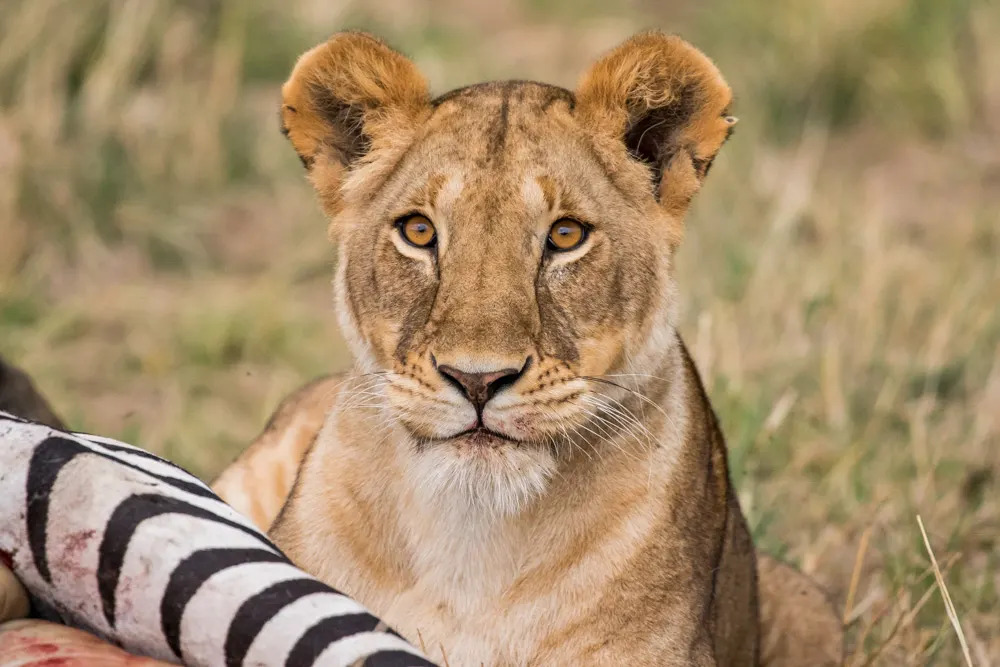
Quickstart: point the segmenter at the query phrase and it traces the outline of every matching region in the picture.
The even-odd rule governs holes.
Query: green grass
[[[730,442],[733,474],[759,546],[799,564],[827,585],[842,608],[851,594],[851,664],[961,664],[956,634],[948,622],[914,517],[922,515],[977,666],[1000,661],[1000,260],[1000,11],[988,0],[756,1],[653,3],[610,9],[607,3],[555,0],[496,3],[285,2],[7,0],[0,25],[0,353],[25,366],[74,426],[141,443],[208,478],[251,440],[281,396],[306,380],[350,363],[332,314],[329,284],[333,253],[323,242],[325,226],[296,158],[277,131],[277,93],[297,54],[343,26],[375,29],[416,59],[438,91],[492,77],[534,78],[571,86],[590,60],[635,30],[654,26],[683,34],[715,58],[735,89],[740,123],[695,204],[678,268],[684,299],[682,329],[706,380]],[[860,563],[857,589],[848,592],[856,561]]]

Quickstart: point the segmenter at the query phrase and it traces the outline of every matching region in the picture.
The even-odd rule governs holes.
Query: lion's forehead
[[[476,85],[450,93],[434,106],[409,154],[410,161],[438,162],[462,169],[468,173],[488,174],[491,179],[510,177],[517,180],[520,173],[542,168],[554,158],[558,160],[574,149],[573,135],[578,132],[571,115],[572,95],[561,88],[528,82],[503,82]]]
[[[364,206],[366,218],[404,214],[410,210],[430,209],[458,225],[494,227],[509,219],[509,227],[520,226],[525,233],[534,234],[535,219],[560,211],[595,222],[618,220],[631,215],[645,198],[647,182],[644,170],[624,160],[621,164],[607,165],[572,115],[572,94],[558,87],[528,82],[485,83],[451,93],[438,104],[402,155],[387,155],[387,176]],[[634,192],[622,187],[621,174],[633,176]]]

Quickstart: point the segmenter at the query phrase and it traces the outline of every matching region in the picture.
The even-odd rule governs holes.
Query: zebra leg
[[[36,611],[44,618],[85,629],[136,654],[192,666],[237,665],[348,666],[359,662],[374,667],[421,667],[433,664],[356,602],[296,568],[251,522],[223,502],[204,484],[176,466],[132,446],[109,439],[62,432],[0,412],[0,551],[10,556],[11,569],[27,589]]]

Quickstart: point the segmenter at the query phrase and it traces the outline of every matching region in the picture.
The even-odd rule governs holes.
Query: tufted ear
[[[667,211],[677,216],[683,215],[706,174],[717,152],[731,132],[736,119],[727,115],[732,93],[718,69],[704,54],[680,38],[649,31],[630,38],[592,66],[579,85],[576,97],[578,117],[595,133],[602,133],[623,142],[630,156],[649,167],[654,195]]]
[[[336,212],[341,182],[346,172],[371,151],[397,144],[412,132],[416,120],[429,105],[429,94],[426,80],[412,62],[373,36],[360,32],[337,33],[329,40],[302,55],[282,89],[283,104],[281,110],[282,130],[290,140],[306,168],[328,215]]]

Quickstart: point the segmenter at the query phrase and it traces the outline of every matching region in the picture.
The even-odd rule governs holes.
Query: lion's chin
[[[441,504],[450,511],[459,510],[499,517],[512,516],[521,512],[546,491],[550,478],[556,473],[556,459],[548,449],[516,441],[502,434],[484,429],[473,429],[448,439],[425,443],[416,454],[407,472],[420,501],[432,504]]]

